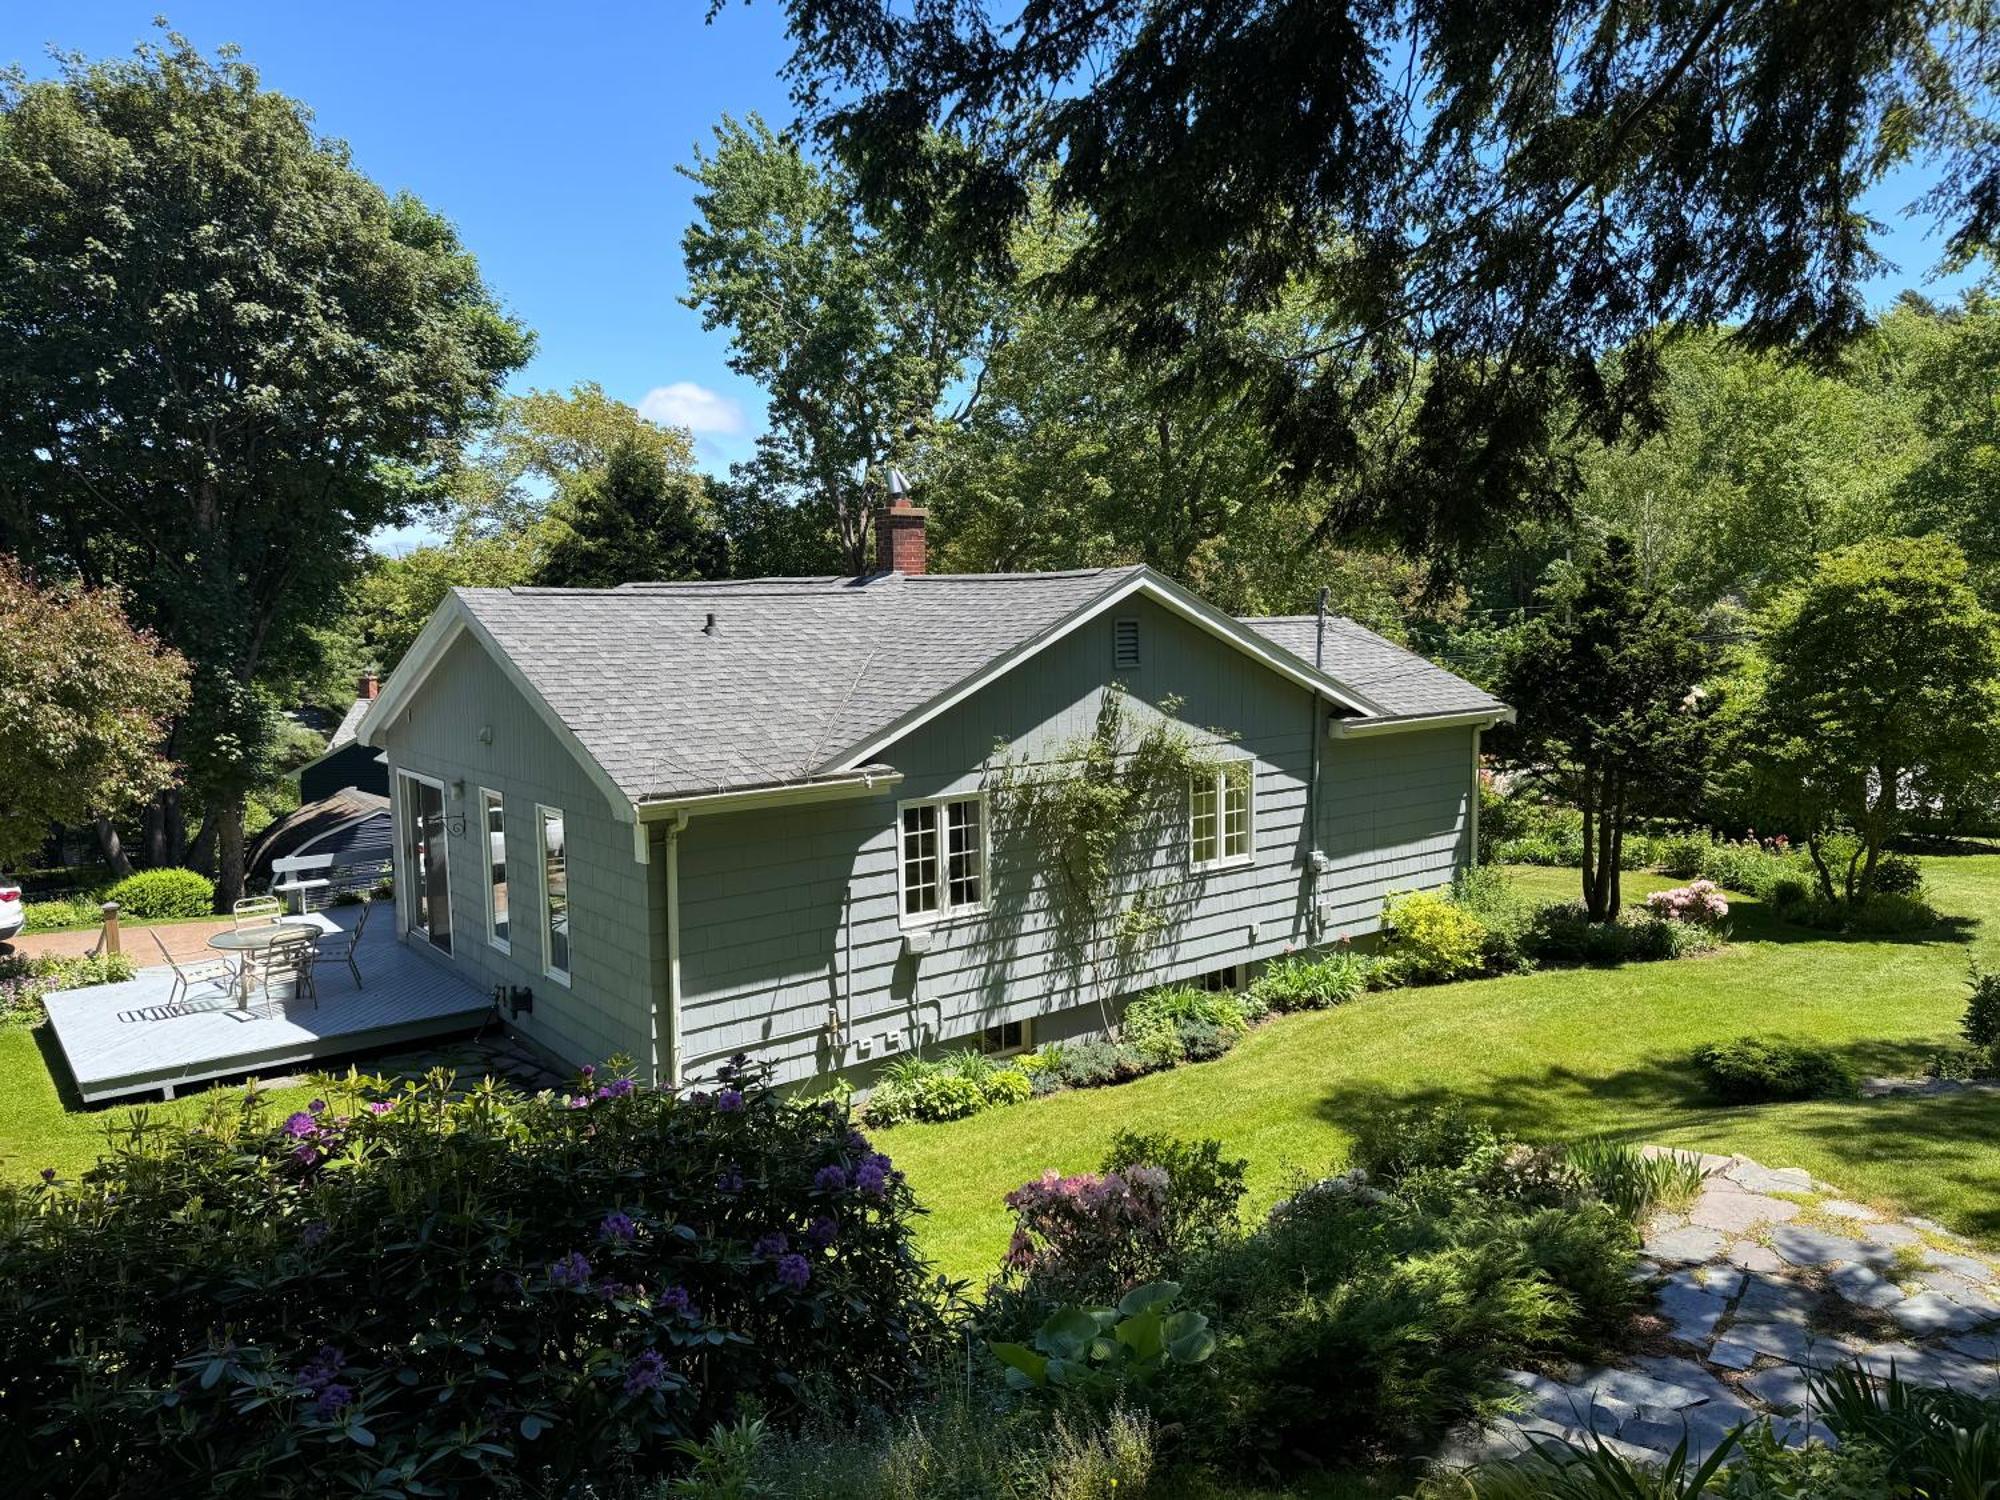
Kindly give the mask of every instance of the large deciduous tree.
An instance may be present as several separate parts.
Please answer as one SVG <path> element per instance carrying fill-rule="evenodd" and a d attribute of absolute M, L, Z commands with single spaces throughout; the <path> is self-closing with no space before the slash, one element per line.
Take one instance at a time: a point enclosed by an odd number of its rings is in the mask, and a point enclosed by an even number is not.
<path fill-rule="evenodd" d="M 0 88 L 0 543 L 54 566 L 124 586 L 135 618 L 190 659 L 193 697 L 172 741 L 208 811 L 218 847 L 218 895 L 226 901 L 242 887 L 243 799 L 273 733 L 266 678 L 291 670 L 373 531 L 438 498 L 466 432 L 489 411 L 503 376 L 526 358 L 528 335 L 500 310 L 448 223 L 410 196 L 389 196 L 353 167 L 343 144 L 317 136 L 302 105 L 260 86 L 256 72 L 226 52 L 213 63 L 174 35 L 124 62 L 65 61 L 57 78 L 31 84 L 15 73 Z"/>
<path fill-rule="evenodd" d="M 1708 756 L 1709 701 L 1700 690 L 1712 661 L 1690 615 L 1641 582 L 1634 550 L 1616 535 L 1569 580 L 1543 591 L 1543 612 L 1519 637 L 1500 675 L 1499 693 L 1517 711 L 1518 723 L 1494 734 L 1494 751 L 1583 812 L 1582 898 L 1592 921 L 1614 920 L 1622 904 L 1620 875 L 1624 832 L 1641 816 L 1691 810 L 1702 791 Z"/>
<path fill-rule="evenodd" d="M 726 500 L 741 565 L 754 561 L 761 572 L 867 571 L 871 496 L 913 426 L 930 420 L 976 347 L 987 322 L 988 298 L 979 278 L 932 265 L 920 245 L 881 233 L 861 215 L 852 186 L 753 116 L 716 127 L 714 147 L 682 171 L 696 183 L 695 218 L 682 239 L 691 306 L 701 312 L 705 327 L 728 329 L 731 368 L 759 382 L 767 392 L 769 426 Z"/>
<path fill-rule="evenodd" d="M 1732 714 L 1742 777 L 1756 806 L 1772 808 L 1806 835 L 1824 896 L 1857 902 L 1873 893 L 1880 854 L 1914 812 L 1954 808 L 1972 796 L 1990 799 L 2000 778 L 2000 644 L 1995 618 L 1969 586 L 1964 554 L 1946 538 L 1879 538 L 1822 555 L 1812 573 L 1772 606 Z M 1850 855 L 1837 872 L 1827 858 L 1827 834 L 1845 826 L 1856 835 Z"/>
<path fill-rule="evenodd" d="M 126 620 L 116 590 L 72 586 L 39 588 L 12 557 L 0 554 L 0 776 L 0 868 L 29 859 L 48 837 L 51 823 L 80 824 L 124 814 L 173 780 L 174 768 L 159 751 L 169 723 L 188 702 L 187 663 Z"/>
<path fill-rule="evenodd" d="M 1745 344 L 1829 354 L 1865 323 L 1864 284 L 1883 267 L 1864 197 L 1899 165 L 1921 154 L 1938 172 L 1922 205 L 1955 259 L 1993 242 L 2000 220 L 1999 32 L 1992 7 L 1949 0 L 1567 0 L 1527 7 L 1463 0 L 1360 4 L 1321 0 L 1035 0 L 1029 4 L 786 0 L 796 50 L 790 66 L 799 102 L 852 173 L 866 205 L 956 245 L 967 263 L 1001 275 L 1042 182 L 1056 211 L 1084 215 L 1089 235 L 1046 287 L 1098 307 L 1142 366 L 1189 348 L 1200 291 L 1256 314 L 1301 291 L 1323 313 L 1318 337 L 1294 347 L 1207 348 L 1201 365 L 1217 389 L 1246 388 L 1301 483 L 1347 471 L 1381 422 L 1407 421 L 1408 443 L 1375 483 L 1330 488 L 1335 520 L 1382 525 L 1408 546 L 1451 555 L 1497 535 L 1507 521 L 1566 502 L 1578 481 L 1562 440 L 1576 425 L 1606 435 L 1656 419 L 1662 345 L 1675 329 L 1736 321 Z"/>

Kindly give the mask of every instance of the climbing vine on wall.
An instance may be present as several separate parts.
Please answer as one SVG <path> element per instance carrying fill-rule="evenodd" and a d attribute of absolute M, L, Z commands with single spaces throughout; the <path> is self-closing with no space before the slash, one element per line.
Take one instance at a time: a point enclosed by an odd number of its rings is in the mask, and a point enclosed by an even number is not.
<path fill-rule="evenodd" d="M 1091 731 L 1039 753 L 998 751 L 988 782 L 997 852 L 1008 867 L 1034 872 L 1046 903 L 1054 936 L 1079 999 L 1094 1000 L 1109 1027 L 1107 1003 L 1172 918 L 1174 887 L 1188 878 L 1188 862 L 1175 856 L 1185 833 L 1191 779 L 1214 774 L 1221 734 L 1196 731 L 1176 720 L 1179 699 L 1162 699 L 1157 711 L 1135 712 L 1121 686 L 1107 688 Z"/>

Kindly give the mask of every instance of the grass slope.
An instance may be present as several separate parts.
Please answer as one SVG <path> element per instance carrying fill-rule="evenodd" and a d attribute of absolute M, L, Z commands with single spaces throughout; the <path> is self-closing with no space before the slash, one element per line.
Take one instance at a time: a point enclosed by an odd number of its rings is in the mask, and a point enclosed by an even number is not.
<path fill-rule="evenodd" d="M 1705 1098 L 1688 1058 L 1697 1045 L 1742 1034 L 1784 1034 L 1833 1046 L 1865 1073 L 1918 1073 L 1927 1054 L 1955 1038 L 1970 960 L 2000 967 L 2000 921 L 1976 921 L 2000 910 L 2000 855 L 1926 860 L 1926 877 L 1939 908 L 1960 918 L 1949 931 L 1918 940 L 1844 938 L 1780 926 L 1748 899 L 1734 903 L 1732 947 L 1706 958 L 1621 968 L 1565 970 L 1367 996 L 1339 1010 L 1275 1019 L 1225 1058 L 1108 1089 L 1071 1092 L 944 1125 L 907 1125 L 880 1137 L 932 1213 L 922 1230 L 925 1248 L 948 1274 L 981 1282 L 997 1263 L 1010 1228 L 1001 1195 L 1042 1171 L 1096 1168 L 1112 1134 L 1124 1126 L 1217 1138 L 1249 1161 L 1253 1210 L 1276 1200 L 1296 1174 L 1319 1175 L 1344 1156 L 1359 1122 L 1386 1109 L 1456 1097 L 1531 1139 L 1598 1135 L 1744 1153 L 1775 1166 L 1800 1165 L 1864 1200 L 1928 1216 L 2000 1246 L 2000 1098 L 1972 1096 L 1724 1107 Z M 1520 869 L 1511 873 L 1536 900 L 1573 897 L 1574 872 Z M 1672 881 L 1627 875 L 1627 901 Z"/>

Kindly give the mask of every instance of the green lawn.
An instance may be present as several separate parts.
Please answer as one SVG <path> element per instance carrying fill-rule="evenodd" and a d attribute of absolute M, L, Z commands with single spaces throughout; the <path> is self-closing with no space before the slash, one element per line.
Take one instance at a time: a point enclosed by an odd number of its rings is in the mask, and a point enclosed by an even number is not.
<path fill-rule="evenodd" d="M 1108 1089 L 1070 1092 L 946 1125 L 908 1125 L 880 1137 L 932 1213 L 923 1230 L 925 1248 L 950 1275 L 982 1281 L 997 1263 L 1010 1227 L 1001 1195 L 1047 1168 L 1095 1168 L 1112 1133 L 1125 1126 L 1216 1138 L 1251 1162 L 1252 1207 L 1275 1201 L 1295 1173 L 1321 1174 L 1344 1155 L 1357 1124 L 1385 1109 L 1457 1096 L 1527 1137 L 1554 1139 L 1596 1134 L 1748 1154 L 1774 1166 L 1801 1165 L 1858 1198 L 1930 1216 L 2000 1247 L 2000 1099 L 1982 1096 L 1723 1107 L 1705 1101 L 1688 1057 L 1697 1044 L 1747 1033 L 1781 1033 L 1834 1046 L 1865 1073 L 1918 1073 L 1927 1053 L 1955 1038 L 1970 959 L 2000 965 L 2000 854 L 1926 860 L 1927 879 L 1939 908 L 1959 918 L 1952 932 L 1920 940 L 1845 939 L 1778 926 L 1750 900 L 1735 902 L 1733 945 L 1711 957 L 1614 969 L 1570 970 L 1373 995 L 1333 1011 L 1279 1018 L 1258 1029 L 1228 1057 Z M 1575 895 L 1572 871 L 1514 870 L 1521 887 L 1542 899 Z M 1627 900 L 1672 882 L 1628 875 Z"/>
<path fill-rule="evenodd" d="M 17 1028 L 0 1029 L 0 1177 L 16 1180 L 30 1178 L 45 1168 L 54 1168 L 60 1175 L 72 1177 L 104 1151 L 108 1131 L 125 1126 L 137 1108 L 156 1119 L 197 1114 L 207 1107 L 208 1094 L 197 1094 L 167 1103 L 128 1107 L 81 1108 L 67 1091 L 59 1092 L 54 1078 L 67 1075 L 51 1034 L 45 1026 L 36 1032 Z M 288 1108 L 303 1104 L 311 1091 L 302 1086 L 269 1092 L 274 1104 Z M 241 1089 L 224 1090 L 233 1099 Z"/>

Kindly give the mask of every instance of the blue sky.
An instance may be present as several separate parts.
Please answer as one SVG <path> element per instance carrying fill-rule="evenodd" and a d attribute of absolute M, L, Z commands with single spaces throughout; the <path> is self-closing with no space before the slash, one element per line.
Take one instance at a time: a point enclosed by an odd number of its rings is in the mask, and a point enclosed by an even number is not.
<path fill-rule="evenodd" d="M 321 131 L 347 140 L 359 167 L 387 188 L 408 188 L 454 222 L 505 304 L 538 333 L 537 355 L 513 383 L 518 390 L 597 380 L 612 394 L 695 429 L 703 464 L 718 469 L 748 453 L 764 407 L 757 387 L 728 371 L 724 334 L 703 332 L 698 314 L 677 302 L 684 289 L 679 239 L 691 216 L 691 184 L 675 172 L 724 112 L 760 111 L 776 124 L 792 116 L 779 68 L 788 54 L 779 4 L 732 4 L 709 26 L 703 0 L 592 4 L 346 0 L 334 6 L 222 0 L 10 0 L 0 8 L 0 62 L 48 74 L 50 43 L 93 56 L 123 55 L 156 34 L 151 19 L 161 11 L 205 53 L 233 40 L 271 86 L 311 105 Z"/>
<path fill-rule="evenodd" d="M 590 379 L 656 417 L 693 428 L 703 465 L 719 470 L 748 453 L 764 409 L 758 388 L 727 370 L 725 335 L 703 332 L 698 315 L 677 301 L 685 287 L 678 240 L 691 215 L 691 185 L 675 172 L 723 113 L 761 112 L 776 125 L 792 114 L 778 70 L 787 56 L 780 0 L 733 1 L 708 25 L 706 0 L 543 0 L 341 0 L 336 6 L 245 0 L 10 0 L 0 10 L 0 62 L 48 74 L 50 44 L 96 56 L 122 55 L 156 34 L 151 21 L 160 10 L 204 52 L 235 41 L 272 86 L 312 106 L 320 130 L 350 142 L 358 166 L 389 189 L 409 189 L 455 222 L 499 296 L 538 334 L 538 353 L 514 386 L 563 388 Z M 1938 252 L 1899 212 L 1923 188 L 1925 174 L 1910 172 L 1876 190 L 1868 207 L 1891 227 L 1882 248 L 1902 268 L 1870 289 L 1879 302 L 1920 281 Z"/>

